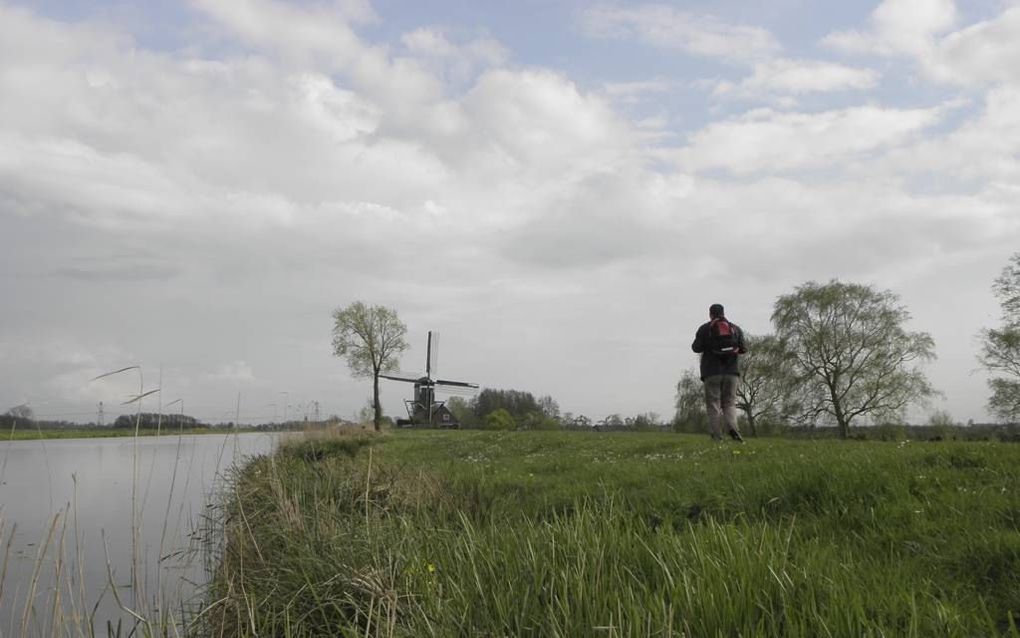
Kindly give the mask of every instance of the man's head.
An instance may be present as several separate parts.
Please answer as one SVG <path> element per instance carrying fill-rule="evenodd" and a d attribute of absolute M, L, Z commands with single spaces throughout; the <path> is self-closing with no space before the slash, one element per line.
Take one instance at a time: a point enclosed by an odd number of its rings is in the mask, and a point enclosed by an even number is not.
<path fill-rule="evenodd" d="M 724 316 L 724 308 L 722 304 L 715 303 L 710 306 L 709 310 L 709 314 L 711 319 L 719 318 Z"/>

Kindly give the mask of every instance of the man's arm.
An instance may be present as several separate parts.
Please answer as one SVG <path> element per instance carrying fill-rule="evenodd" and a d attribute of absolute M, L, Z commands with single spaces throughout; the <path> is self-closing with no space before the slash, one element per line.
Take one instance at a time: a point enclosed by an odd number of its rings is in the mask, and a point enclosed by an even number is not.
<path fill-rule="evenodd" d="M 743 354 L 747 353 L 747 349 L 745 343 L 743 330 L 738 327 L 737 332 L 737 342 L 738 354 Z"/>
<path fill-rule="evenodd" d="M 695 338 L 692 344 L 692 351 L 699 354 L 704 352 L 704 326 L 702 326 L 697 330 Z"/>

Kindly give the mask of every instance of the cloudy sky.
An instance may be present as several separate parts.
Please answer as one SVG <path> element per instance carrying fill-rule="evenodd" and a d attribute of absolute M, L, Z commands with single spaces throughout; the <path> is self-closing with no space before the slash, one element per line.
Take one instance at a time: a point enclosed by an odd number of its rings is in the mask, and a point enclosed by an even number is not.
<path fill-rule="evenodd" d="M 553 396 L 564 410 L 598 419 L 608 414 L 671 413 L 676 379 L 697 363 L 688 346 L 710 303 L 720 301 L 749 333 L 769 333 L 773 301 L 803 282 L 838 278 L 894 291 L 913 315 L 909 328 L 931 332 L 940 358 L 927 371 L 945 397 L 933 405 L 960 420 L 985 420 L 986 378 L 974 359 L 978 331 L 999 321 L 990 283 L 1020 245 L 1020 1 L 891 0 L 863 2 L 712 0 L 599 3 L 571 0 L 465 1 L 113 0 L 0 0 L 0 409 L 28 402 L 38 415 L 88 421 L 104 400 L 108 421 L 139 381 L 129 374 L 89 384 L 93 375 L 141 364 L 147 391 L 162 383 L 164 404 L 182 398 L 188 413 L 206 419 L 232 418 L 240 392 L 242 420 L 261 421 L 319 400 L 322 414 L 353 415 L 372 391 L 330 352 L 331 310 L 356 300 L 393 307 L 408 326 L 411 345 L 400 366 L 409 373 L 423 370 L 426 331 L 440 331 L 440 376 Z M 383 385 L 385 409 L 400 414 L 408 386 L 392 382 Z"/>

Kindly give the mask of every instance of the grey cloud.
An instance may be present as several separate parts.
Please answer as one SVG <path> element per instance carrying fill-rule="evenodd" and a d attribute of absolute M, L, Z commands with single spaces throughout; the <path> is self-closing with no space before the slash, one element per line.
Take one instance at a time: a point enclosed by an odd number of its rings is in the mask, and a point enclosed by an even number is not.
<path fill-rule="evenodd" d="M 105 264 L 101 263 L 92 265 L 75 265 L 60 267 L 51 272 L 55 276 L 86 282 L 123 281 L 136 281 L 141 282 L 166 280 L 178 275 L 179 270 L 173 267 L 154 264 Z"/>
<path fill-rule="evenodd" d="M 636 185 L 619 181 L 611 175 L 594 175 L 583 181 L 568 194 L 551 202 L 547 207 L 512 230 L 499 234 L 500 250 L 507 258 L 521 263 L 540 267 L 563 268 L 605 267 L 624 260 L 652 257 L 675 246 L 676 237 L 662 226 L 649 223 L 647 204 L 633 189 Z"/>

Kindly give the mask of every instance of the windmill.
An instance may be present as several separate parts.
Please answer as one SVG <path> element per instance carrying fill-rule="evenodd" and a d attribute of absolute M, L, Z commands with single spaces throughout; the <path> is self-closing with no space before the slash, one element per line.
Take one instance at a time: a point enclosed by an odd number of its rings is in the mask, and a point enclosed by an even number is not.
<path fill-rule="evenodd" d="M 436 354 L 433 348 L 433 331 L 428 332 L 425 376 L 417 378 L 384 374 L 378 375 L 382 378 L 414 384 L 413 399 L 404 400 L 409 419 L 397 419 L 397 427 L 426 427 L 459 428 L 459 423 L 443 401 L 436 401 L 435 394 L 437 389 L 456 392 L 456 389 L 478 389 L 478 384 L 432 378 L 433 370 L 436 366 Z"/>

